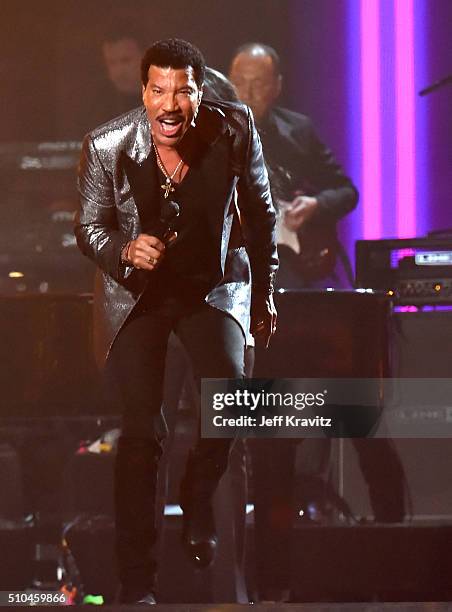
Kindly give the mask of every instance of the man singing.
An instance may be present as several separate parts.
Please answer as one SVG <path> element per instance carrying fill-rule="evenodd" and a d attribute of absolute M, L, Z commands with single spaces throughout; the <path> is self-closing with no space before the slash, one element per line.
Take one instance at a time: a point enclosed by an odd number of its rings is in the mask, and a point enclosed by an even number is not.
<path fill-rule="evenodd" d="M 201 51 L 186 41 L 171 39 L 155 43 L 146 52 L 142 61 L 142 87 L 144 108 L 136 109 L 94 130 L 84 139 L 79 178 L 80 207 L 75 230 L 80 249 L 98 265 L 95 295 L 95 347 L 99 361 L 105 361 L 106 378 L 124 417 L 115 468 L 116 543 L 121 587 L 120 602 L 154 604 L 156 563 L 152 549 L 156 541 L 155 504 L 157 470 L 166 428 L 161 415 L 162 391 L 167 340 L 171 330 L 179 336 L 191 359 L 196 378 L 243 377 L 245 334 L 250 324 L 253 334 L 266 343 L 276 328 L 276 314 L 272 299 L 273 279 L 278 263 L 274 236 L 275 218 L 260 142 L 249 109 L 238 103 L 201 103 L 205 64 Z M 208 565 L 215 553 L 216 537 L 211 502 L 216 487 L 227 466 L 230 439 L 199 439 L 191 453 L 181 487 L 181 503 L 184 513 L 183 540 L 186 550 L 199 565 Z"/>

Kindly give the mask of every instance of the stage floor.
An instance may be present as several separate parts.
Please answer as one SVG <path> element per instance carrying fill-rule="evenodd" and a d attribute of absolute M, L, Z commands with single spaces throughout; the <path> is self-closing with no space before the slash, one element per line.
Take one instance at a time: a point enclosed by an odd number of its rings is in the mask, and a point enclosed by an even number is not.
<path fill-rule="evenodd" d="M 299 604 L 251 604 L 247 605 L 225 604 L 198 605 L 186 604 L 157 605 L 152 609 L 156 612 L 241 612 L 247 610 L 254 612 L 447 612 L 452 611 L 452 602 L 433 602 L 405 603 L 352 603 L 330 604 L 319 603 Z M 130 610 L 143 609 L 143 606 L 105 606 L 102 610 Z"/>

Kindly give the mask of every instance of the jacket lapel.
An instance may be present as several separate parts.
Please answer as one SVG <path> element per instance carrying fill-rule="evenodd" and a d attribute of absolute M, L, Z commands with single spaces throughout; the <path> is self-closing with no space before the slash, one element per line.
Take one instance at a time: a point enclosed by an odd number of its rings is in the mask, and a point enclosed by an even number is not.
<path fill-rule="evenodd" d="M 209 188 L 205 194 L 210 227 L 215 237 L 221 240 L 224 221 L 229 211 L 229 206 L 219 209 L 218 203 L 230 202 L 231 178 L 229 174 L 229 144 L 224 130 L 221 113 L 218 109 L 201 106 L 196 129 L 198 142 L 197 161 L 200 165 L 200 181 Z M 128 149 L 124 151 L 122 163 L 137 210 L 142 232 L 151 228 L 159 218 L 160 208 L 160 184 L 155 155 L 152 145 L 149 125 L 145 110 L 144 109 L 138 122 L 135 138 Z"/>
<path fill-rule="evenodd" d="M 138 213 L 141 227 L 143 231 L 152 226 L 159 217 L 159 184 L 157 168 L 155 161 L 155 154 L 152 147 L 150 129 L 146 114 L 144 109 L 137 126 L 136 136 L 130 150 L 124 152 L 122 163 Z"/>

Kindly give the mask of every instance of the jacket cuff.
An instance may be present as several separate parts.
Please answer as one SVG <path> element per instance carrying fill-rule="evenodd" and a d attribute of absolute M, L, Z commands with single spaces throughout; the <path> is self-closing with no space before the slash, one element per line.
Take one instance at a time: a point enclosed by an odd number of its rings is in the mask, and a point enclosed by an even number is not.
<path fill-rule="evenodd" d="M 253 293 L 258 293 L 266 295 L 270 295 L 274 293 L 274 285 L 275 273 L 271 271 L 266 278 L 253 281 L 252 285 L 252 289 Z"/>

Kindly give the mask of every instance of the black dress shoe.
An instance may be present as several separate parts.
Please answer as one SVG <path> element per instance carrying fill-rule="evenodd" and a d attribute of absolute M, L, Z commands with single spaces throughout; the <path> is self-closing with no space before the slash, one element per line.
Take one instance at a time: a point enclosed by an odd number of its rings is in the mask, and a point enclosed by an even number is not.
<path fill-rule="evenodd" d="M 140 605 L 156 605 L 157 602 L 153 593 L 148 593 L 135 602 L 135 604 Z"/>
<path fill-rule="evenodd" d="M 119 596 L 119 604 L 140 605 L 156 605 L 156 599 L 154 593 L 150 591 L 134 589 L 121 588 Z"/>
<path fill-rule="evenodd" d="M 210 502 L 201 503 L 196 504 L 190 504 L 189 508 L 184 509 L 183 522 L 182 541 L 185 549 L 192 563 L 199 568 L 206 568 L 214 561 L 218 541 L 215 526 L 212 507 Z"/>

